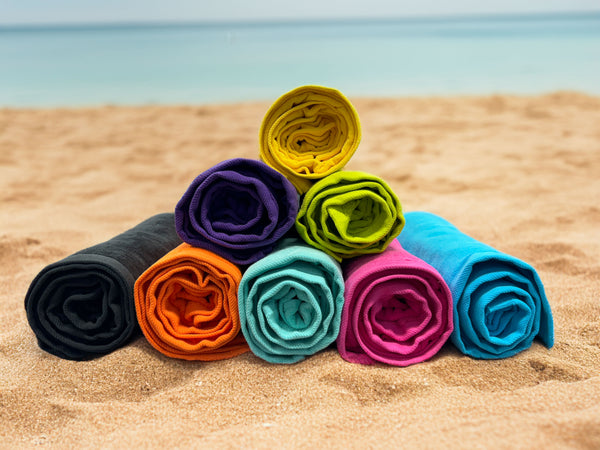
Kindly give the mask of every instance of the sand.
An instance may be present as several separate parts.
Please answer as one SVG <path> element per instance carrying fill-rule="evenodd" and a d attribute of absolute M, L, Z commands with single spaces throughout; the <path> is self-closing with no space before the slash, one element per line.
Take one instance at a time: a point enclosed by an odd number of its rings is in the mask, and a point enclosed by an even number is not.
<path fill-rule="evenodd" d="M 40 350 L 25 318 L 23 300 L 29 283 L 42 267 L 77 250 L 105 240 L 158 212 L 171 211 L 195 175 L 226 158 L 258 156 L 258 128 L 269 103 L 212 106 L 136 107 L 40 110 L 0 109 L 0 442 L 2 447 L 182 447 L 340 447 L 600 448 L 600 98 L 564 92 L 535 97 L 493 96 L 474 98 L 353 99 L 363 124 L 363 141 L 348 168 L 368 171 L 385 178 L 399 196 L 406 211 L 426 210 L 442 215 L 472 236 L 528 262 L 538 269 L 554 313 L 557 343 L 550 351 L 538 343 L 513 358 L 495 361 L 472 360 L 446 345 L 433 360 L 406 368 L 362 366 L 344 362 L 333 348 L 292 366 L 273 366 L 249 354 L 222 362 L 196 363 L 169 359 L 156 352 L 142 337 L 114 353 L 87 363 L 61 360 Z"/>

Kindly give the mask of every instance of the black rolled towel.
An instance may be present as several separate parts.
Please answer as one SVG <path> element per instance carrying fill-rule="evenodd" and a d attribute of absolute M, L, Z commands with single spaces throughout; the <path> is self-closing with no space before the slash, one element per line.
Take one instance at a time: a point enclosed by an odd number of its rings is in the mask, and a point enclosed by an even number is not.
<path fill-rule="evenodd" d="M 40 348 L 62 358 L 74 360 L 90 359 L 109 353 L 125 344 L 138 328 L 136 318 L 133 290 L 136 279 L 152 264 L 181 243 L 174 226 L 174 215 L 169 212 L 153 216 L 129 230 L 105 242 L 80 251 L 46 267 L 33 279 L 25 298 L 25 307 L 29 323 L 37 338 Z"/>

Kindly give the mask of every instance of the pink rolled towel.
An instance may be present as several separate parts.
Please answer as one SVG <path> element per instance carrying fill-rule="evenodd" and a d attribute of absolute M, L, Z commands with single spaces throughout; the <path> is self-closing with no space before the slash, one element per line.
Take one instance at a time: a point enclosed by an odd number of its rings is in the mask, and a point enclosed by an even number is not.
<path fill-rule="evenodd" d="M 337 345 L 339 353 L 347 361 L 364 364 L 385 363 L 398 366 L 406 366 L 424 361 L 436 354 L 447 340 L 453 329 L 453 313 L 451 293 L 439 273 L 427 263 L 405 251 L 395 239 L 382 254 L 363 256 L 350 260 L 344 268 L 345 290 L 345 299 Z"/>

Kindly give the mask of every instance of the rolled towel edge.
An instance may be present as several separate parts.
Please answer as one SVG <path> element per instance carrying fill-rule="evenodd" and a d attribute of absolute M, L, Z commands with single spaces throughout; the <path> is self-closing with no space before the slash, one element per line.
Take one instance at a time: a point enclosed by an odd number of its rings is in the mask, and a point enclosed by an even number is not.
<path fill-rule="evenodd" d="M 104 346 L 87 346 L 82 344 L 86 351 L 61 352 L 51 345 L 51 339 L 45 335 L 39 335 L 30 324 L 39 322 L 36 313 L 37 302 L 34 303 L 34 299 L 39 299 L 36 294 L 38 290 L 43 288 L 38 284 L 46 277 L 51 276 L 56 270 L 65 271 L 71 264 L 87 266 L 98 264 L 104 267 L 114 274 L 119 283 L 124 280 L 126 285 L 134 286 L 135 280 L 131 273 L 122 263 L 115 259 L 107 256 L 90 253 L 78 252 L 44 267 L 37 275 L 31 283 L 25 297 L 25 308 L 28 321 L 35 334 L 41 349 L 47 352 L 64 359 L 75 360 L 90 360 L 115 350 L 127 342 L 138 328 L 134 304 L 134 289 L 127 290 L 123 304 L 129 306 L 130 321 L 124 331 L 118 339 Z"/>

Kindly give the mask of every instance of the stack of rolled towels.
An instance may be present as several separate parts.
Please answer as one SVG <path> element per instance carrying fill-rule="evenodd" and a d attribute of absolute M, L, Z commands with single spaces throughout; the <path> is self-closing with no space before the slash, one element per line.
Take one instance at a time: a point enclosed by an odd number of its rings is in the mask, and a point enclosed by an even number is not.
<path fill-rule="evenodd" d="M 360 145 L 361 132 L 358 114 L 348 99 L 337 90 L 318 86 L 303 86 L 281 96 L 267 112 L 259 132 L 260 160 L 237 158 L 222 162 L 195 177 L 171 213 L 156 215 L 108 241 L 73 254 L 44 268 L 32 282 L 25 299 L 27 318 L 41 349 L 65 359 L 83 360 L 104 355 L 130 342 L 141 331 L 153 348 L 171 358 L 205 361 L 227 359 L 249 351 L 270 363 L 295 363 L 334 345 L 343 359 L 354 363 L 405 366 L 425 361 L 437 354 L 448 340 L 462 353 L 474 358 L 491 359 L 510 357 L 530 347 L 536 337 L 549 349 L 553 344 L 553 317 L 540 279 L 533 266 L 467 236 L 441 217 L 425 212 L 403 213 L 399 198 L 384 180 L 370 173 L 342 170 Z"/>

